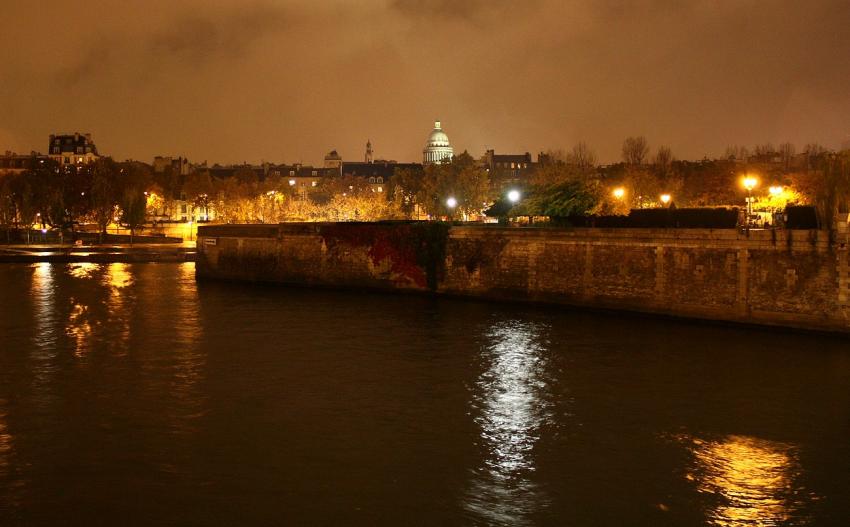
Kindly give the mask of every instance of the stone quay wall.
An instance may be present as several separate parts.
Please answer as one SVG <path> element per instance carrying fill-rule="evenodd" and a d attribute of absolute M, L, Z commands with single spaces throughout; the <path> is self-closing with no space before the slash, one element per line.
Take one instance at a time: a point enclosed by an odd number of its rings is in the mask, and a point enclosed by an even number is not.
<path fill-rule="evenodd" d="M 201 226 L 198 233 L 197 277 L 270 282 L 294 285 L 415 291 L 483 298 L 531 301 L 732 322 L 850 333 L 850 266 L 846 222 L 831 237 L 827 231 L 754 231 L 691 229 L 508 228 L 485 225 L 459 226 L 419 222 L 391 222 L 383 223 L 312 223 L 269 225 L 229 225 Z"/>

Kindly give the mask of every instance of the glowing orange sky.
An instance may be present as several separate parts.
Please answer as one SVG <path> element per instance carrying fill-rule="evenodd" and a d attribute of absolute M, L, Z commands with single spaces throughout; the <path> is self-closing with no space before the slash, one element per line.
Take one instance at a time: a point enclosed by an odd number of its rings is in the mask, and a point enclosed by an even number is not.
<path fill-rule="evenodd" d="M 315 164 L 333 147 L 347 159 L 361 159 L 367 138 L 371 138 L 378 157 L 416 162 L 435 118 L 440 118 L 457 152 L 466 149 L 478 157 L 486 147 L 512 153 L 569 147 L 580 139 L 589 143 L 604 161 L 616 160 L 625 135 L 645 134 L 652 145 L 669 144 L 679 159 L 720 155 L 728 144 L 767 142 L 819 142 L 834 149 L 850 137 L 850 4 L 845 0 L 798 2 L 645 0 L 641 1 L 533 0 L 526 2 L 499 0 L 292 1 L 150 0 L 143 2 L 97 0 L 73 2 L 6 0 L 2 11 L 0 86 L 0 150 L 46 150 L 47 135 L 55 131 L 91 132 L 102 153 L 150 161 L 155 154 L 186 155 L 193 161 L 227 162 L 298 161 Z"/>

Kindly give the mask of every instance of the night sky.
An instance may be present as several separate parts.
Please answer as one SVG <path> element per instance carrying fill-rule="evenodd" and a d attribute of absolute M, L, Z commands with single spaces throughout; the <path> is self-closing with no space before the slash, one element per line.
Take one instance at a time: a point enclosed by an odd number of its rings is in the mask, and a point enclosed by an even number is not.
<path fill-rule="evenodd" d="M 488 147 L 504 153 L 569 147 L 580 139 L 590 144 L 603 162 L 617 160 L 624 136 L 644 134 L 653 146 L 669 144 L 678 158 L 718 157 L 727 145 L 792 141 L 800 148 L 811 141 L 834 149 L 850 139 L 850 1 L 775 2 L 764 0 L 707 1 L 474 0 L 306 1 L 147 0 L 3 1 L 0 34 L 0 150 L 46 151 L 47 136 L 54 132 L 91 132 L 102 154 L 148 161 L 155 155 L 185 155 L 191 160 L 227 163 L 268 161 L 317 163 L 333 147 L 347 159 L 361 159 L 367 137 L 373 141 L 377 157 L 416 162 L 435 118 L 440 118 L 457 152 L 466 149 L 478 157 Z"/>

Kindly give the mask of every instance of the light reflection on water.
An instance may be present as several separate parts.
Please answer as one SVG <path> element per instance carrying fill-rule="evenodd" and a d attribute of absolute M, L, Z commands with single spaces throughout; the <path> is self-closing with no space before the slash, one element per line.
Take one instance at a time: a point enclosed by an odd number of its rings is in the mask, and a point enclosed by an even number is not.
<path fill-rule="evenodd" d="M 547 392 L 548 386 L 545 374 L 547 366 L 540 335 L 547 329 L 539 324 L 514 321 L 496 325 L 486 334 L 487 344 L 482 352 L 487 368 L 474 385 L 473 406 L 481 412 L 475 421 L 480 427 L 485 456 L 483 466 L 474 469 L 464 505 L 471 512 L 490 524 L 513 525 L 529 524 L 530 516 L 546 506 L 547 498 L 544 491 L 528 477 L 535 471 L 533 450 L 539 437 L 540 429 L 550 417 L 550 404 Z"/>
<path fill-rule="evenodd" d="M 33 389 L 42 396 L 38 399 L 46 405 L 50 398 L 52 379 L 56 371 L 57 341 L 58 336 L 56 329 L 58 316 L 55 295 L 54 268 L 52 264 L 43 262 L 32 265 L 32 281 L 30 291 L 30 297 L 33 307 L 32 311 L 34 328 L 33 337 L 33 344 L 30 349 L 31 368 L 33 379 Z"/>
<path fill-rule="evenodd" d="M 724 527 L 764 526 L 785 524 L 793 517 L 796 526 L 808 524 L 798 510 L 816 497 L 804 489 L 798 480 L 802 471 L 797 458 L 797 449 L 792 445 L 752 437 L 731 435 L 719 440 L 685 439 L 694 459 L 694 469 L 685 476 L 695 483 L 698 491 L 712 496 L 716 505 L 707 513 L 709 524 Z"/>
<path fill-rule="evenodd" d="M 133 312 L 132 304 L 135 297 L 132 290 L 135 281 L 127 263 L 111 263 L 106 266 L 106 271 L 102 281 L 108 289 L 109 295 L 107 300 L 108 322 L 116 334 L 112 340 L 113 351 L 119 355 L 128 353 L 130 334 L 130 319 Z"/>
<path fill-rule="evenodd" d="M 199 384 L 202 380 L 206 359 L 200 344 L 201 328 L 198 312 L 198 302 L 194 267 L 194 263 L 184 263 L 179 265 L 179 277 L 175 297 L 178 321 L 175 325 L 175 364 L 170 390 L 176 400 L 172 420 L 173 429 L 179 434 L 188 434 L 196 432 L 198 428 L 197 420 L 206 412 L 206 398 L 199 389 Z"/>
<path fill-rule="evenodd" d="M 5 400 L 0 399 L 0 481 L 6 476 L 8 475 L 12 450 L 12 437 L 8 430 L 8 426 L 6 422 L 6 417 L 7 413 L 6 409 L 7 403 Z"/>

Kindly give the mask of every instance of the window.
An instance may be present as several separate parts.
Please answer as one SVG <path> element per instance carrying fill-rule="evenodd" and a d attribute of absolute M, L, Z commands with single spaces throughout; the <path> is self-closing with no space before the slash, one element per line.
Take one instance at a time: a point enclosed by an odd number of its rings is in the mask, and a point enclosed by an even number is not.
<path fill-rule="evenodd" d="M 317 175 L 317 171 L 316 170 L 312 170 L 311 174 L 312 176 L 316 176 Z"/>
<path fill-rule="evenodd" d="M 382 177 L 378 177 L 376 180 L 376 182 L 380 184 L 383 183 L 383 179 Z"/>
<path fill-rule="evenodd" d="M 378 192 L 383 192 L 382 186 L 378 186 L 377 189 Z"/>
<path fill-rule="evenodd" d="M 186 214 L 187 212 L 187 204 L 183 203 L 182 205 L 181 203 L 181 214 Z M 185 221 L 185 217 L 184 216 L 183 221 Z"/>
<path fill-rule="evenodd" d="M 312 181 L 312 187 L 316 187 L 317 185 L 317 181 Z"/>
<path fill-rule="evenodd" d="M 375 178 L 374 177 L 370 177 L 369 179 L 369 183 L 372 184 L 376 183 L 375 182 Z"/>
<path fill-rule="evenodd" d="M 70 158 L 66 156 L 64 158 L 64 163 L 70 163 Z"/>
<path fill-rule="evenodd" d="M 59 154 L 60 151 L 59 147 L 54 147 L 53 149 L 53 153 L 55 154 Z"/>
<path fill-rule="evenodd" d="M 289 185 L 291 186 L 295 186 L 296 182 L 294 179 L 290 179 L 289 181 Z"/>
<path fill-rule="evenodd" d="M 516 168 L 515 163 L 513 162 L 511 162 L 511 167 L 512 169 Z"/>
<path fill-rule="evenodd" d="M 295 171 L 294 170 L 290 170 L 289 172 L 289 176 L 291 177 L 295 175 Z"/>

